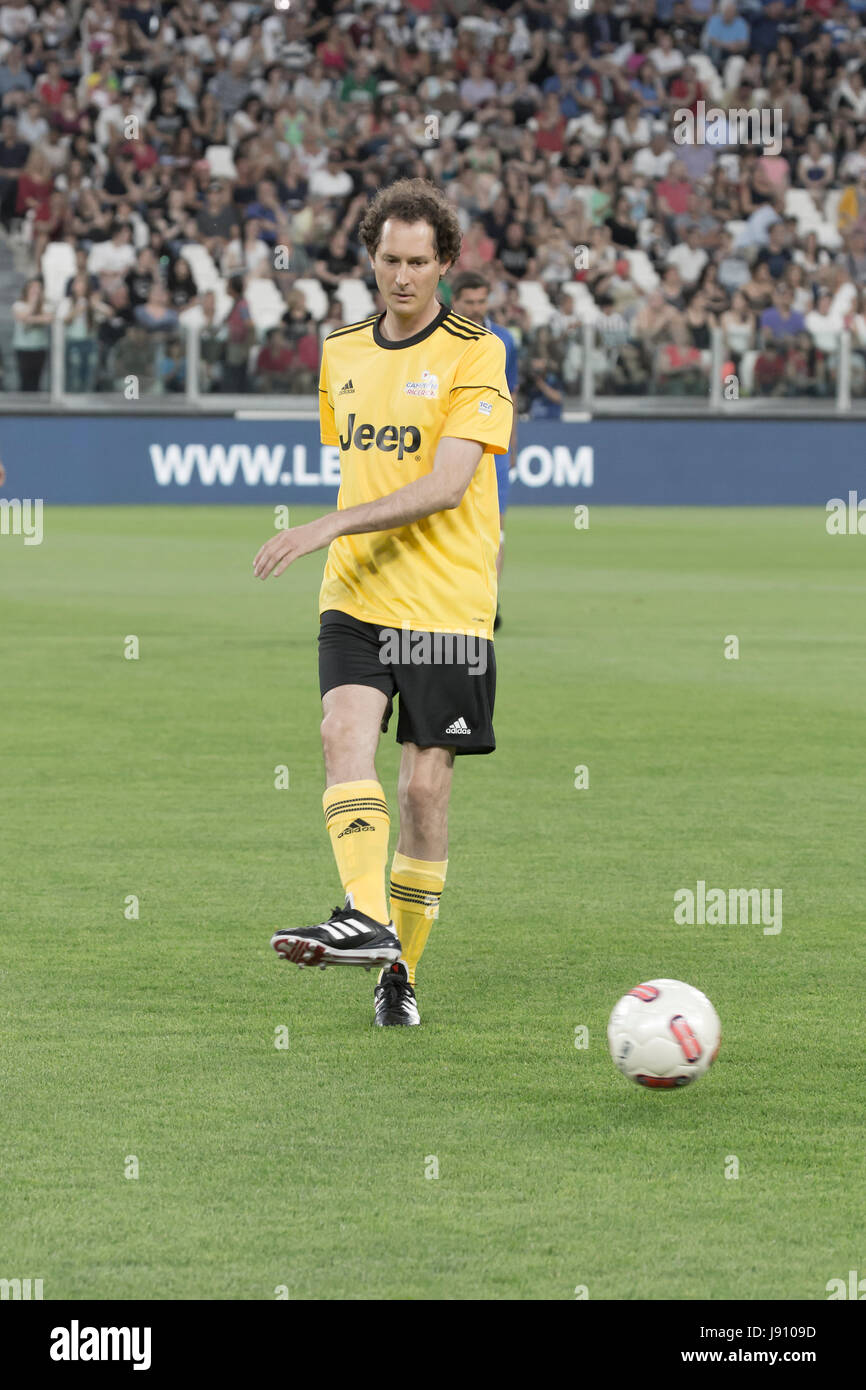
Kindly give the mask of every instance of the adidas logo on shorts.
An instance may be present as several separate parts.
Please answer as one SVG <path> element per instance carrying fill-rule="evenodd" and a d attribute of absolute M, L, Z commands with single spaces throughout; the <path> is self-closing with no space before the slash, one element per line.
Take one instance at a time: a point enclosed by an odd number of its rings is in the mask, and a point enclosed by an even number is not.
<path fill-rule="evenodd" d="M 471 735 L 471 730 L 462 716 L 461 716 L 445 729 L 445 734 Z"/>
<path fill-rule="evenodd" d="M 341 838 L 347 834 L 365 831 L 372 831 L 374 827 L 361 818 L 357 818 L 348 825 L 343 831 L 338 834 L 337 838 Z"/>

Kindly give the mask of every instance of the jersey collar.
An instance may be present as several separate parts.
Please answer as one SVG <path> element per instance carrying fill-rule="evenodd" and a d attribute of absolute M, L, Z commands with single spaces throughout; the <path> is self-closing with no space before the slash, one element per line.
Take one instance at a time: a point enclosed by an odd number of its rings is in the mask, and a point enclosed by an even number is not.
<path fill-rule="evenodd" d="M 377 318 L 373 326 L 373 335 L 376 345 L 382 348 L 391 350 L 411 347 L 423 341 L 428 337 L 438 328 L 450 311 L 448 306 L 442 305 L 436 317 L 423 329 L 416 334 L 409 338 L 397 341 L 388 340 L 383 337 L 380 331 L 380 325 L 384 317 L 384 313 Z"/>

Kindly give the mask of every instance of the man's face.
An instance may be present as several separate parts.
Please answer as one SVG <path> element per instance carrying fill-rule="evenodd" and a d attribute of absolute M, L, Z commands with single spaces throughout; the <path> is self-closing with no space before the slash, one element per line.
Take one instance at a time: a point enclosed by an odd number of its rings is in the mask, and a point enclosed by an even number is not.
<path fill-rule="evenodd" d="M 482 325 L 487 314 L 487 308 L 489 293 L 487 288 L 482 286 L 477 288 L 465 288 L 457 295 L 452 298 L 452 307 L 455 312 Z"/>
<path fill-rule="evenodd" d="M 384 223 L 375 255 L 371 262 L 379 290 L 388 308 L 397 315 L 415 315 L 425 307 L 432 298 L 441 276 L 447 271 L 450 263 L 438 261 L 435 250 L 433 227 L 425 221 L 410 223 L 389 219 Z"/>

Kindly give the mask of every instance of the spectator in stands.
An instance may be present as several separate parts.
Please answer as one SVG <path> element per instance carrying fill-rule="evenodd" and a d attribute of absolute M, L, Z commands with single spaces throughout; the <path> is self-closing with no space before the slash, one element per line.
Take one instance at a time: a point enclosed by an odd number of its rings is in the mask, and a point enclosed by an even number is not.
<path fill-rule="evenodd" d="M 663 344 L 685 344 L 686 335 L 682 314 L 675 306 L 666 300 L 660 290 L 653 290 L 636 314 L 632 327 L 633 340 L 643 349 L 643 359 L 646 369 L 650 368 L 654 362 L 656 351 Z"/>
<path fill-rule="evenodd" d="M 750 278 L 742 286 L 743 292 L 752 309 L 759 314 L 770 307 L 773 301 L 774 287 L 769 265 L 765 261 L 756 264 Z"/>
<path fill-rule="evenodd" d="M 134 314 L 127 287 L 123 282 L 113 284 L 105 294 L 98 289 L 94 305 L 98 327 L 97 332 L 99 348 L 98 375 L 101 380 L 107 380 L 109 375 L 109 365 L 113 349 L 122 339 L 134 321 Z"/>
<path fill-rule="evenodd" d="M 792 307 L 797 311 L 805 315 L 813 308 L 813 294 L 811 288 L 806 282 L 806 276 L 803 267 L 793 262 L 787 266 L 783 277 L 784 283 L 792 290 Z"/>
<path fill-rule="evenodd" d="M 526 407 L 530 419 L 560 419 L 562 414 L 563 390 L 562 380 L 549 361 L 542 355 L 532 353 L 524 365 L 521 374 L 521 382 L 525 384 L 525 393 Z"/>
<path fill-rule="evenodd" d="M 746 297 L 740 289 L 733 293 L 730 309 L 722 315 L 721 325 L 725 350 L 733 360 L 735 371 L 739 372 L 743 355 L 754 347 L 756 338 L 756 325 L 755 316 Z"/>
<path fill-rule="evenodd" d="M 16 212 L 18 180 L 27 163 L 29 151 L 27 144 L 18 137 L 16 119 L 11 113 L 3 116 L 0 126 L 0 222 L 8 229 Z"/>
<path fill-rule="evenodd" d="M 205 204 L 196 214 L 196 227 L 203 245 L 213 259 L 218 260 L 231 239 L 239 235 L 240 222 L 237 208 L 232 204 L 228 192 L 220 181 L 213 181 L 208 185 Z"/>
<path fill-rule="evenodd" d="M 43 254 L 50 243 L 64 241 L 71 233 L 73 214 L 66 197 L 61 191 L 55 190 L 50 195 L 46 203 L 42 203 L 36 210 L 33 221 L 33 233 L 32 252 L 35 263 L 41 266 Z"/>
<path fill-rule="evenodd" d="M 677 269 L 684 285 L 688 288 L 696 285 L 708 261 L 708 254 L 700 244 L 700 231 L 696 223 L 690 222 L 685 234 L 685 241 L 675 244 L 667 255 L 667 264 Z"/>
<path fill-rule="evenodd" d="M 65 390 L 71 393 L 86 393 L 92 390 L 95 376 L 97 352 L 97 322 L 96 309 L 97 297 L 92 288 L 87 274 L 79 272 L 74 276 L 59 310 L 65 333 Z"/>
<path fill-rule="evenodd" d="M 776 342 L 805 332 L 805 321 L 803 315 L 793 310 L 792 303 L 793 296 L 790 288 L 783 283 L 775 289 L 772 305 L 760 314 L 760 325 L 762 340 L 765 344 L 771 341 Z"/>
<path fill-rule="evenodd" d="M 839 335 L 844 325 L 844 321 L 840 317 L 833 309 L 833 300 L 829 293 L 824 292 L 818 295 L 816 305 L 805 314 L 805 326 L 815 347 L 821 354 L 828 355 L 835 353 L 839 344 Z"/>
<path fill-rule="evenodd" d="M 168 289 L 159 281 L 155 281 L 151 288 L 147 301 L 134 309 L 134 322 L 151 334 L 174 331 L 178 323 L 178 313 L 172 306 Z"/>
<path fill-rule="evenodd" d="M 341 228 L 336 231 L 331 239 L 314 251 L 314 273 L 327 290 L 339 286 L 342 280 L 360 278 L 363 273 L 357 249 L 350 247 L 346 231 Z"/>
<path fill-rule="evenodd" d="M 502 274 L 508 284 L 516 284 L 527 278 L 533 278 L 535 268 L 532 253 L 532 248 L 525 227 L 518 221 L 509 225 L 506 231 L 504 244 L 499 252 L 498 263 Z"/>
<path fill-rule="evenodd" d="M 766 263 L 773 280 L 778 281 L 783 277 L 792 259 L 792 255 L 786 244 L 786 226 L 780 219 L 769 228 L 768 243 L 758 252 L 757 265 Z"/>
<path fill-rule="evenodd" d="M 652 130 L 650 119 L 642 113 L 642 102 L 638 100 L 629 100 L 625 106 L 624 114 L 613 121 L 610 132 L 617 138 L 624 149 L 629 151 L 647 146 L 651 142 Z"/>
<path fill-rule="evenodd" d="M 124 391 L 132 379 L 139 394 L 152 392 L 156 378 L 156 345 L 144 324 L 133 322 L 118 342 L 109 359 L 111 390 Z"/>
<path fill-rule="evenodd" d="M 628 197 L 623 193 L 618 197 L 612 214 L 605 219 L 606 225 L 610 229 L 612 242 L 616 247 L 631 250 L 636 249 L 638 242 L 637 227 L 633 217 Z"/>
<path fill-rule="evenodd" d="M 703 31 L 701 45 L 714 65 L 720 70 L 729 57 L 746 53 L 749 39 L 749 26 L 743 18 L 738 15 L 734 0 L 722 0 L 719 10 L 710 16 Z"/>
<path fill-rule="evenodd" d="M 129 268 L 123 280 L 128 290 L 130 302 L 134 309 L 148 301 L 152 287 L 159 279 L 159 266 L 153 247 L 149 245 L 141 248 L 137 255 L 135 263 Z"/>
<path fill-rule="evenodd" d="M 221 273 L 225 276 L 243 275 L 247 274 L 258 275 L 265 273 L 272 263 L 273 252 L 262 236 L 263 222 L 254 216 L 247 216 L 244 221 L 242 237 L 237 237 L 229 243 L 218 262 Z M 296 263 L 290 257 L 290 264 L 297 268 Z"/>
<path fill-rule="evenodd" d="M 18 179 L 15 210 L 15 215 L 20 218 L 25 218 L 29 212 L 36 216 L 40 210 L 46 208 L 54 185 L 54 180 L 51 168 L 42 151 L 37 148 L 32 148 Z"/>
<path fill-rule="evenodd" d="M 830 185 L 835 173 L 835 162 L 832 154 L 822 149 L 820 140 L 815 136 L 810 136 L 806 142 L 806 150 L 797 162 L 796 175 L 798 183 L 805 188 L 822 190 Z"/>
<path fill-rule="evenodd" d="M 17 113 L 27 102 L 33 86 L 33 78 L 25 66 L 22 49 L 17 43 L 13 43 L 0 66 L 0 108 L 11 114 Z M 7 11 L 5 5 L 0 15 Z"/>
<path fill-rule="evenodd" d="M 281 323 L 267 332 L 264 345 L 259 351 L 256 364 L 255 390 L 266 393 L 285 393 L 288 388 L 288 380 L 294 357 L 294 353 L 286 338 L 283 327 Z"/>
<path fill-rule="evenodd" d="M 16 356 L 20 391 L 38 392 L 50 345 L 50 326 L 54 317 L 44 298 L 44 286 L 40 277 L 33 277 L 24 284 L 20 299 L 12 306 L 14 324 L 12 346 Z"/>
<path fill-rule="evenodd" d="M 167 279 L 167 289 L 171 306 L 179 312 L 198 303 L 198 293 L 189 262 L 181 255 L 169 267 Z"/>
<path fill-rule="evenodd" d="M 40 145 L 46 140 L 50 127 L 47 118 L 42 114 L 43 110 L 42 102 L 38 99 L 28 101 L 18 113 L 18 136 L 29 145 Z"/>
<path fill-rule="evenodd" d="M 248 302 L 245 295 L 243 278 L 236 274 L 230 280 L 227 288 L 233 302 L 226 320 L 227 337 L 224 360 L 223 389 L 231 393 L 243 393 L 249 389 L 248 369 L 251 350 L 256 340 L 256 332 Z"/>
<path fill-rule="evenodd" d="M 97 242 L 92 246 L 88 258 L 88 270 L 91 275 L 99 276 L 104 285 L 121 280 L 136 262 L 136 252 L 132 242 L 132 231 L 128 223 L 116 222 L 112 225 L 110 240 Z"/>
<path fill-rule="evenodd" d="M 704 292 L 698 285 L 692 292 L 684 316 L 684 322 L 687 344 L 702 351 L 707 351 L 711 348 L 713 331 L 717 322 L 716 318 L 708 311 Z"/>

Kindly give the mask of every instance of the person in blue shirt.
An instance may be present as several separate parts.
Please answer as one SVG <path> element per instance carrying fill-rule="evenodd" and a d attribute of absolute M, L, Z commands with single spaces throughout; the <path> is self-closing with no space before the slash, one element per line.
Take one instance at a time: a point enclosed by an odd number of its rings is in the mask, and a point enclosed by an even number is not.
<path fill-rule="evenodd" d="M 714 65 L 720 68 L 729 56 L 745 52 L 749 43 L 750 31 L 748 23 L 738 14 L 734 0 L 722 0 L 719 10 L 710 17 L 704 29 L 700 45 L 707 53 Z"/>
<path fill-rule="evenodd" d="M 509 390 L 515 403 L 512 431 L 508 455 L 495 455 L 500 515 L 500 545 L 497 557 L 497 576 L 500 586 L 504 557 L 505 519 L 511 470 L 516 466 L 517 428 L 516 396 L 517 392 L 517 351 L 513 336 L 508 329 L 489 318 L 487 312 L 489 285 L 484 276 L 475 271 L 464 271 L 455 275 L 451 283 L 451 307 L 453 311 L 486 327 L 503 341 L 506 352 L 505 374 Z M 500 604 L 497 608 L 494 631 L 501 625 Z"/>

